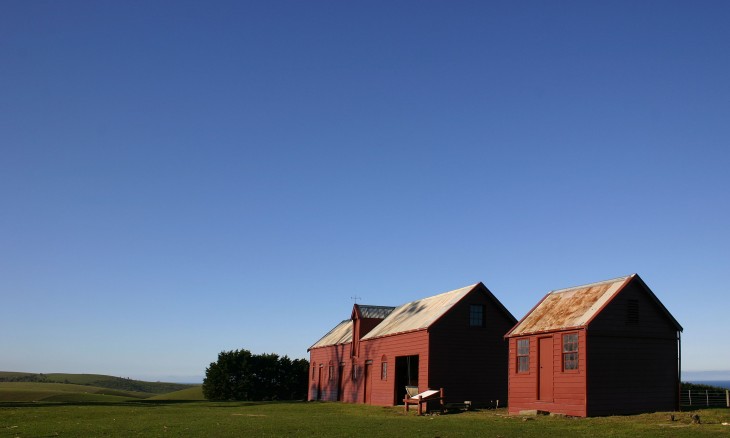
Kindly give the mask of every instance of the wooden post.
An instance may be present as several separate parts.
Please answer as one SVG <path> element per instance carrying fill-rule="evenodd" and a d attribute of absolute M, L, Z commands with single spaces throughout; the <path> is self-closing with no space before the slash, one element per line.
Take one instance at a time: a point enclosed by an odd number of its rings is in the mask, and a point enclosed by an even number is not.
<path fill-rule="evenodd" d="M 710 406 L 709 401 L 709 397 L 708 390 L 706 390 L 706 406 L 708 407 Z"/>
<path fill-rule="evenodd" d="M 726 390 L 726 405 L 729 409 L 730 407 L 730 390 Z"/>
<path fill-rule="evenodd" d="M 689 402 L 689 406 L 693 406 L 692 405 L 691 390 L 688 390 L 688 396 Z"/>
<path fill-rule="evenodd" d="M 444 390 L 443 388 L 440 388 L 440 408 L 442 415 L 445 411 Z"/>
<path fill-rule="evenodd" d="M 418 400 L 418 414 L 419 416 L 423 415 L 423 410 L 422 397 L 423 396 L 419 395 Z"/>

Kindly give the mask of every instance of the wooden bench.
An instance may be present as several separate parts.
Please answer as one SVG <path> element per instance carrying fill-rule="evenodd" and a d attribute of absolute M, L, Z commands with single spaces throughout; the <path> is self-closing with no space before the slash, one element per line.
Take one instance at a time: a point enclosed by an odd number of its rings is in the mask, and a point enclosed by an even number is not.
<path fill-rule="evenodd" d="M 417 405 L 417 409 L 418 415 L 423 415 L 424 411 L 423 406 L 432 401 L 438 401 L 440 406 L 440 411 L 443 413 L 445 409 L 444 403 L 444 391 L 442 387 L 438 390 L 432 390 L 430 389 L 417 394 L 413 396 L 406 395 L 404 399 L 405 412 L 409 412 L 409 405 Z"/>

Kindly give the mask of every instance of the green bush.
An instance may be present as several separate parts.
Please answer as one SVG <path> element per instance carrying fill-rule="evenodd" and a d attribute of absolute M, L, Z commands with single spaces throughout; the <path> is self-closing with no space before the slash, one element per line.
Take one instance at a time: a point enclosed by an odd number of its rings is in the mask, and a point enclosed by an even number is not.
<path fill-rule="evenodd" d="M 308 361 L 304 359 L 296 359 L 292 360 L 286 356 L 280 357 L 276 354 L 268 354 L 254 355 L 250 351 L 243 349 L 219 353 L 217 362 L 213 362 L 207 369 L 202 389 L 206 399 L 219 401 L 226 400 L 252 401 L 273 400 L 297 400 L 306 398 L 307 387 Z"/>

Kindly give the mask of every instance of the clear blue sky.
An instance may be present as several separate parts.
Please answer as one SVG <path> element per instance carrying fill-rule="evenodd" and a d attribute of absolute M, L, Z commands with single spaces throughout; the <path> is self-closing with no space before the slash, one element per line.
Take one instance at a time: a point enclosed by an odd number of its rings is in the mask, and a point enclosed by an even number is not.
<path fill-rule="evenodd" d="M 730 370 L 727 274 L 730 270 L 730 3 L 724 1 L 520 2 L 383 1 L 351 2 L 26 1 L 4 0 L 0 6 L 0 332 L 0 370 L 43 372 L 87 372 L 157 379 L 184 379 L 201 376 L 220 351 L 240 348 L 307 358 L 306 348 L 350 313 L 354 295 L 366 304 L 395 305 L 481 281 L 520 319 L 548 291 L 638 272 L 684 327 L 684 370 Z"/>

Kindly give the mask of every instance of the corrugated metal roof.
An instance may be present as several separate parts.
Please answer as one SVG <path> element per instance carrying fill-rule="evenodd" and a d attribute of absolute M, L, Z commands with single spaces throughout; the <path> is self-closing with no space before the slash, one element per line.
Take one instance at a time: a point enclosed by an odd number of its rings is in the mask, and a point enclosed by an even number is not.
<path fill-rule="evenodd" d="M 386 318 L 365 336 L 361 340 L 371 339 L 388 335 L 427 328 L 437 320 L 467 294 L 478 285 L 478 283 L 466 287 L 408 303 L 395 308 Z"/>
<path fill-rule="evenodd" d="M 384 306 L 362 305 L 357 305 L 363 318 L 368 318 L 383 319 L 387 317 L 396 307 L 390 306 Z"/>
<path fill-rule="evenodd" d="M 509 334 L 509 336 L 524 335 L 534 333 L 581 327 L 587 324 L 605 304 L 613 298 L 634 275 L 630 275 L 600 282 L 550 292 Z"/>
<path fill-rule="evenodd" d="M 327 346 L 343 344 L 352 342 L 352 321 L 349 319 L 341 322 L 331 330 L 318 341 L 307 350 L 315 348 Z"/>

